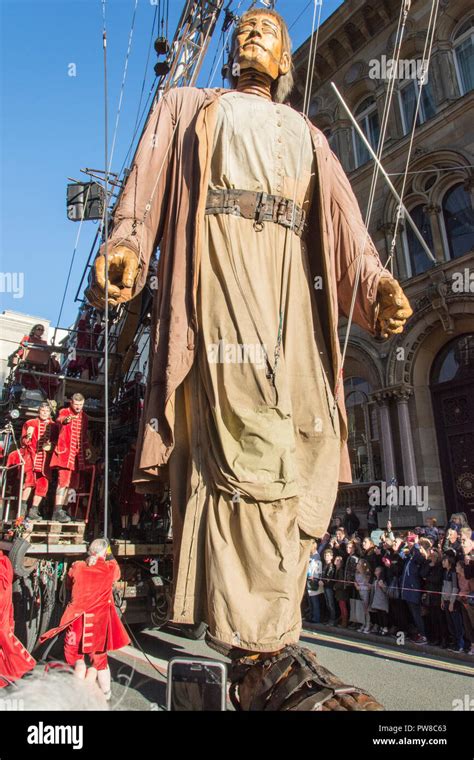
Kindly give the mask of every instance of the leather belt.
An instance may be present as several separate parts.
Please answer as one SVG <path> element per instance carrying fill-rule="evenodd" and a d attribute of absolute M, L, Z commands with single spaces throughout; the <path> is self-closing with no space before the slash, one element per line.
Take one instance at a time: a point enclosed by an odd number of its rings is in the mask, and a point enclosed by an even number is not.
<path fill-rule="evenodd" d="M 306 212 L 291 200 L 282 196 L 268 194 L 263 192 L 259 192 L 236 189 L 209 189 L 206 202 L 205 214 L 231 214 L 254 220 L 254 229 L 261 230 L 265 221 L 273 222 L 294 230 L 295 234 L 300 237 L 305 233 Z"/>

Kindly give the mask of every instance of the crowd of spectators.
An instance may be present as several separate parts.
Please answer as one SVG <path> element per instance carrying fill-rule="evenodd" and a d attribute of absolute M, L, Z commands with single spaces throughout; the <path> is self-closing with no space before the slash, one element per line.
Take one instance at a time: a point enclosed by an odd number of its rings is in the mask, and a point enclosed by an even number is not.
<path fill-rule="evenodd" d="M 308 571 L 306 596 L 307 606 L 306 621 L 355 629 L 366 634 L 371 633 L 399 638 L 401 633 L 417 644 L 429 644 L 453 651 L 474 655 L 474 548 L 473 533 L 464 513 L 453 514 L 443 530 L 439 529 L 435 518 L 429 518 L 426 525 L 405 531 L 394 531 L 390 520 L 384 530 L 374 530 L 363 536 L 357 516 L 348 507 L 344 519 L 336 518 L 330 533 L 326 533 L 319 542 L 312 542 Z"/>

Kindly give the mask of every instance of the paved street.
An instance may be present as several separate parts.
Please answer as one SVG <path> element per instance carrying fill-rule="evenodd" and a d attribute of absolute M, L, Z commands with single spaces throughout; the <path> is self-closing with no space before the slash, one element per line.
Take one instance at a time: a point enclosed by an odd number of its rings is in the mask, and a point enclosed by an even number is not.
<path fill-rule="evenodd" d="M 315 651 L 321 663 L 349 683 L 354 683 L 369 691 L 389 710 L 453 710 L 453 700 L 474 697 L 473 679 L 474 663 L 450 660 L 449 656 L 435 658 L 405 649 L 353 638 L 335 633 L 305 631 L 300 642 Z M 162 710 L 165 704 L 167 663 L 172 657 L 193 655 L 213 659 L 223 659 L 202 641 L 194 641 L 167 631 L 149 631 L 137 634 L 137 641 L 144 652 L 128 647 L 110 657 L 115 682 L 113 687 L 112 710 Z"/>

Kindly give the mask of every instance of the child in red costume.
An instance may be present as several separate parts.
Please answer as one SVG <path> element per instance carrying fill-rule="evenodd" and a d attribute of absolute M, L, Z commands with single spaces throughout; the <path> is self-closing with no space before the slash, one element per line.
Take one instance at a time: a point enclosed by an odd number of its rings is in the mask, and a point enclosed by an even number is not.
<path fill-rule="evenodd" d="M 7 686 L 10 682 L 20 678 L 35 667 L 36 662 L 23 646 L 14 634 L 14 626 L 12 596 L 13 568 L 7 556 L 0 550 L 0 688 Z"/>
<path fill-rule="evenodd" d="M 71 518 L 65 508 L 68 501 L 69 490 L 77 490 L 79 484 L 80 472 L 85 469 L 86 462 L 91 456 L 88 440 L 88 418 L 83 409 L 85 399 L 82 394 L 76 393 L 71 398 L 69 407 L 60 411 L 57 421 L 59 429 L 58 441 L 51 460 L 51 467 L 58 468 L 58 481 L 55 508 L 52 519 L 61 522 L 70 522 Z"/>
<path fill-rule="evenodd" d="M 57 426 L 51 421 L 51 409 L 49 403 L 45 402 L 40 405 L 38 418 L 26 421 L 23 427 L 21 438 L 22 448 L 21 452 L 25 462 L 25 478 L 22 496 L 22 513 L 26 512 L 28 500 L 32 490 L 34 491 L 33 502 L 28 514 L 29 519 L 41 520 L 38 510 L 42 500 L 48 492 L 51 475 L 50 465 L 53 447 L 57 438 Z"/>
<path fill-rule="evenodd" d="M 68 577 L 72 585 L 72 596 L 58 627 L 47 632 L 40 639 L 41 643 L 67 628 L 64 651 L 67 664 L 74 666 L 77 676 L 94 682 L 98 677 L 99 685 L 108 700 L 110 697 L 110 672 L 107 661 L 107 651 L 119 649 L 128 644 L 130 640 L 115 608 L 113 596 L 113 583 L 120 578 L 120 569 L 115 559 L 106 560 L 106 556 L 110 551 L 107 539 L 95 539 L 89 546 L 87 560 L 75 562 L 69 571 Z M 84 655 L 90 655 L 92 666 L 87 670 Z"/>

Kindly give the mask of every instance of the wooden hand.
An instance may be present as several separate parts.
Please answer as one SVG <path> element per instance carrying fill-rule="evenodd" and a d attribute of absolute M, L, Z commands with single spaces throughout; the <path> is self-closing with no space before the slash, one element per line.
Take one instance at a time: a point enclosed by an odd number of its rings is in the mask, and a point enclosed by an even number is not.
<path fill-rule="evenodd" d="M 390 277 L 382 277 L 379 282 L 377 292 L 376 307 L 378 311 L 376 326 L 376 330 L 381 337 L 387 338 L 394 334 L 398 334 L 403 331 L 406 321 L 413 313 L 409 302 L 397 280 Z"/>
<path fill-rule="evenodd" d="M 126 246 L 119 245 L 108 252 L 108 297 L 110 305 L 114 306 L 129 301 L 133 296 L 133 289 L 139 270 L 139 262 L 137 254 Z M 105 279 L 106 261 L 104 255 L 98 255 L 95 260 L 92 272 L 90 285 L 85 294 L 90 304 L 102 310 L 105 306 Z"/>

